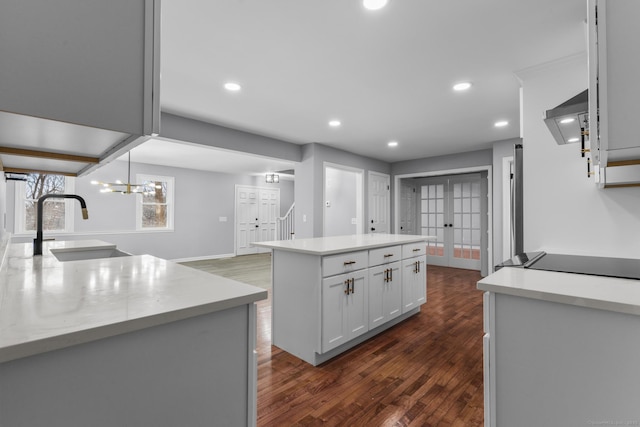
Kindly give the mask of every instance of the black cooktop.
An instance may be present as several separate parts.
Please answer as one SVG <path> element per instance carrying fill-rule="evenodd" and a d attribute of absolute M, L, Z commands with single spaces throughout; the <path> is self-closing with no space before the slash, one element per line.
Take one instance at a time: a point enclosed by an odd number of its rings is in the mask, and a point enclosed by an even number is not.
<path fill-rule="evenodd" d="M 543 255 L 523 267 L 535 270 L 553 271 L 602 276 L 635 279 L 640 280 L 640 259 L 632 259 L 601 257 L 569 255 L 557 254 L 543 254 Z"/>

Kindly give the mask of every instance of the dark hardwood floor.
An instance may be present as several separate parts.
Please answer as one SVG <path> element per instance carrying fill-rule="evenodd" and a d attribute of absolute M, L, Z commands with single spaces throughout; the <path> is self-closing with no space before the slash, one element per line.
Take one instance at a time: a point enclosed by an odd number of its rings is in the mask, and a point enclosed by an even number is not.
<path fill-rule="evenodd" d="M 482 326 L 482 292 L 476 289 L 476 282 L 481 278 L 478 271 L 429 266 L 427 275 L 428 299 L 419 314 L 318 367 L 314 367 L 271 345 L 271 299 L 261 301 L 258 306 L 258 426 L 479 426 L 483 425 Z"/>

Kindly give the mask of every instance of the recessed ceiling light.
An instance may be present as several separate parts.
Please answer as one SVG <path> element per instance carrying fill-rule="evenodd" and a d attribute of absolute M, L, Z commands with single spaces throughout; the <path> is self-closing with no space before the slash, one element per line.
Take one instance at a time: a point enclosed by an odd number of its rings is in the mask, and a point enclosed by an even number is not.
<path fill-rule="evenodd" d="M 388 147 L 396 147 L 398 146 L 398 142 L 396 141 L 391 141 L 387 143 Z"/>
<path fill-rule="evenodd" d="M 338 120 L 333 120 L 329 121 L 329 126 L 333 127 L 337 127 L 341 126 L 341 122 Z"/>
<path fill-rule="evenodd" d="M 460 82 L 462 83 L 455 84 L 452 88 L 456 91 L 463 91 L 468 89 L 471 87 L 471 83 L 467 82 Z"/>
<path fill-rule="evenodd" d="M 371 10 L 378 10 L 382 8 L 387 4 L 388 0 L 363 0 L 363 5 L 366 9 Z"/>
<path fill-rule="evenodd" d="M 570 143 L 577 142 L 579 141 L 579 138 L 575 137 L 573 138 L 571 138 L 566 141 Z"/>
<path fill-rule="evenodd" d="M 508 125 L 510 123 L 507 121 L 498 121 L 493 125 L 496 127 L 504 127 Z"/>
<path fill-rule="evenodd" d="M 224 88 L 229 91 L 236 92 L 241 90 L 241 86 L 237 83 L 233 82 L 228 82 L 224 84 Z"/>
<path fill-rule="evenodd" d="M 575 118 L 565 118 L 560 121 L 561 124 L 565 124 L 570 123 L 575 121 Z"/>

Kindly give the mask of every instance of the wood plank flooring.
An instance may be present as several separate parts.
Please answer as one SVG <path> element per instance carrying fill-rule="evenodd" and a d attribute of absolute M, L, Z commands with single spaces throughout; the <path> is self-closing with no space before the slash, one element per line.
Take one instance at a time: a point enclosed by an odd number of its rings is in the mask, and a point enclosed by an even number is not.
<path fill-rule="evenodd" d="M 271 298 L 258 302 L 258 426 L 461 426 L 470 427 L 483 425 L 482 326 L 482 292 L 476 289 L 476 283 L 480 278 L 479 272 L 433 266 L 427 266 L 428 298 L 420 313 L 318 367 L 313 366 L 271 345 Z M 270 254 L 258 254 L 225 259 L 184 263 L 189 266 L 270 289 Z"/>
<path fill-rule="evenodd" d="M 260 301 L 258 307 L 258 426 L 479 426 L 483 424 L 482 327 L 482 292 L 476 289 L 476 283 L 480 278 L 479 272 L 433 266 L 428 266 L 428 301 L 419 314 L 318 367 L 314 367 L 271 345 L 271 300 Z"/>

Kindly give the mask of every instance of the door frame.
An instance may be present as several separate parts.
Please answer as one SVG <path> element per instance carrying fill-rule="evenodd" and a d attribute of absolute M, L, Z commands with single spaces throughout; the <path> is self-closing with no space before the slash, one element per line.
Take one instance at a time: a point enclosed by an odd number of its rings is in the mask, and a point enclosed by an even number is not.
<path fill-rule="evenodd" d="M 256 190 L 258 193 L 262 190 L 277 190 L 278 198 L 278 211 L 280 208 L 280 187 L 265 187 L 249 185 L 241 184 L 235 184 L 234 189 L 234 219 L 233 223 L 234 235 L 234 256 L 238 256 L 237 238 L 238 226 L 238 188 L 248 188 Z M 257 248 L 256 253 L 268 252 L 270 249 Z M 280 215 L 280 212 L 277 213 Z M 259 204 L 259 198 L 258 201 Z"/>
<path fill-rule="evenodd" d="M 329 168 L 337 169 L 350 172 L 355 172 L 357 175 L 357 183 L 359 184 L 356 189 L 356 235 L 364 234 L 364 170 L 362 169 L 351 167 L 325 161 L 323 164 L 323 174 L 322 185 L 323 189 L 322 210 L 322 226 L 323 224 L 322 236 L 326 236 L 326 208 L 325 203 L 327 199 L 326 182 L 327 176 L 326 169 Z"/>
<path fill-rule="evenodd" d="M 487 239 L 488 244 L 487 253 L 487 260 L 481 263 L 481 273 L 486 276 L 494 271 L 493 260 L 493 186 L 492 165 L 487 165 L 464 168 L 442 170 L 427 172 L 420 172 L 405 174 L 395 175 L 393 183 L 394 194 L 393 197 L 394 209 L 393 207 L 394 216 L 393 225 L 394 233 L 399 234 L 400 191 L 395 191 L 400 188 L 400 180 L 406 178 L 428 177 L 461 174 L 476 172 L 487 172 L 487 210 L 488 219 L 487 230 Z"/>

